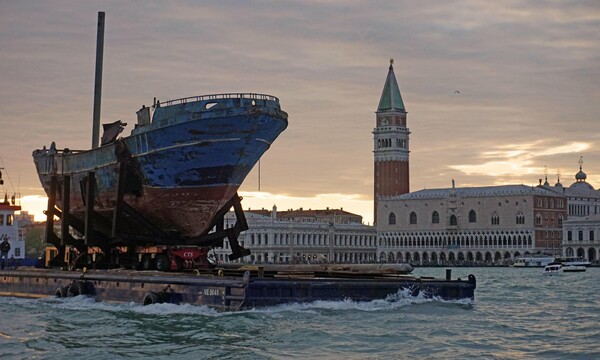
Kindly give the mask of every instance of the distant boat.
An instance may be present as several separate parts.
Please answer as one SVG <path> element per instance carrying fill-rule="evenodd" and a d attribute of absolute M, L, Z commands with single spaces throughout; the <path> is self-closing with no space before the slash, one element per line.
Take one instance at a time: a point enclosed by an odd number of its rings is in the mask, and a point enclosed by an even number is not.
<path fill-rule="evenodd" d="M 584 272 L 588 269 L 584 266 L 570 265 L 562 265 L 563 272 Z"/>
<path fill-rule="evenodd" d="M 554 261 L 560 263 L 564 266 L 569 266 L 586 267 L 591 265 L 591 262 L 588 261 L 581 257 L 556 257 Z"/>
<path fill-rule="evenodd" d="M 544 271 L 543 274 L 549 276 L 557 275 L 561 275 L 563 272 L 563 268 L 561 264 L 559 263 L 550 263 L 544 267 Z"/>
<path fill-rule="evenodd" d="M 54 143 L 48 148 L 33 151 L 33 159 L 42 185 L 50 198 L 53 178 L 58 192 L 56 203 L 59 208 L 68 210 L 73 220 L 83 222 L 86 211 L 86 192 L 88 180 L 93 182 L 93 211 L 111 221 L 119 197 L 149 223 L 175 238 L 186 240 L 208 234 L 218 213 L 233 198 L 245 178 L 263 154 L 288 124 L 287 113 L 280 109 L 279 100 L 274 96 L 252 93 L 236 93 L 199 96 L 155 103 L 152 107 L 143 107 L 138 113 L 138 121 L 130 136 L 116 139 L 125 124 L 119 121 L 106 126 L 101 146 L 86 151 L 58 149 Z M 140 228 L 131 216 L 121 216 L 120 231 L 139 234 Z M 62 195 L 66 184 L 70 195 L 67 203 Z M 99 232 L 102 222 L 94 224 Z"/>
<path fill-rule="evenodd" d="M 552 256 L 524 256 L 522 257 L 517 257 L 514 262 L 512 266 L 515 267 L 544 267 L 551 263 L 556 259 Z"/>
<path fill-rule="evenodd" d="M 573 265 L 562 263 L 558 261 L 557 262 L 553 262 L 545 266 L 544 271 L 544 275 L 551 275 L 560 273 L 583 272 L 587 270 L 586 266 L 578 265 Z"/>

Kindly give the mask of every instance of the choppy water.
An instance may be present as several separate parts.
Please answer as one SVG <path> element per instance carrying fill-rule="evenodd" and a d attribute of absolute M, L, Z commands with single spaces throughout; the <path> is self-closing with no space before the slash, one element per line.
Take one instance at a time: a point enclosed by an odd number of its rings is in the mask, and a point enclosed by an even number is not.
<path fill-rule="evenodd" d="M 317 302 L 310 304 L 278 306 L 264 309 L 234 313 L 218 313 L 205 307 L 163 304 L 144 307 L 136 304 L 97 303 L 85 297 L 31 300 L 0 297 L 0 359 L 118 359 L 141 358 L 164 359 L 287 359 L 291 358 L 332 359 L 600 359 L 600 268 L 590 268 L 584 273 L 565 274 L 557 277 L 544 277 L 540 269 L 489 268 L 454 268 L 452 278 L 475 274 L 478 280 L 475 301 L 446 302 L 412 297 L 400 293 L 391 299 L 366 303 L 340 302 Z M 444 277 L 444 268 L 416 268 L 414 274 Z"/>

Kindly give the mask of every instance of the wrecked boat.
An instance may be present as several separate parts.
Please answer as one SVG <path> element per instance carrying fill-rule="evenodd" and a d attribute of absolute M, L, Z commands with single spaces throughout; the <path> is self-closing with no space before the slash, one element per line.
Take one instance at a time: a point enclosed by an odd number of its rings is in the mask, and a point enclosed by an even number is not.
<path fill-rule="evenodd" d="M 287 126 L 287 114 L 280 109 L 279 100 L 271 95 L 245 93 L 198 96 L 156 103 L 151 107 L 143 107 L 138 114 L 138 121 L 130 136 L 118 139 L 106 137 L 100 147 L 84 151 L 57 148 L 54 143 L 48 148 L 33 151 L 33 158 L 41 183 L 49 197 L 55 196 L 51 178 L 56 177 L 57 196 L 55 204 L 60 208 L 68 208 L 73 218 L 83 222 L 87 205 L 99 214 L 111 219 L 120 197 L 137 213 L 163 231 L 185 240 L 207 234 L 218 211 L 233 198 L 246 176 L 277 137 Z M 127 232 L 137 231 L 139 227 L 131 221 L 121 223 L 121 230 Z M 93 195 L 87 203 L 86 188 Z M 69 190 L 68 197 L 62 195 L 65 186 Z M 120 128 L 124 125 L 119 122 L 110 125 Z M 112 130 L 115 135 L 121 132 Z"/>

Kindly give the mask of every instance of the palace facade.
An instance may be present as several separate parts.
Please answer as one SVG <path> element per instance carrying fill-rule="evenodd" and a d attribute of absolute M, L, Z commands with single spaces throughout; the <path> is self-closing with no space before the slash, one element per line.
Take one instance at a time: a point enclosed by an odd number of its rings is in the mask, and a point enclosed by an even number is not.
<path fill-rule="evenodd" d="M 362 224 L 362 216 L 336 209 L 316 210 L 292 210 L 284 212 L 277 212 L 275 205 L 272 211 L 264 210 L 249 210 L 244 212 L 249 229 L 241 233 L 238 239 L 240 245 L 250 250 L 251 256 L 233 261 L 237 263 L 246 262 L 268 264 L 313 263 L 370 263 L 376 261 L 376 231 L 374 227 Z M 224 239 L 224 247 L 214 250 L 218 260 L 224 263 L 230 262 L 227 256 L 231 252 L 229 242 Z M 235 214 L 231 212 L 226 215 L 226 227 L 232 227 L 236 220 Z"/>
<path fill-rule="evenodd" d="M 561 251 L 562 224 L 567 214 L 566 197 L 545 189 L 521 185 L 434 189 L 422 190 L 399 196 L 379 199 L 378 238 L 378 256 L 381 261 L 396 262 L 407 262 L 419 265 L 456 264 L 488 265 L 510 263 L 515 257 L 538 252 L 559 255 Z"/>

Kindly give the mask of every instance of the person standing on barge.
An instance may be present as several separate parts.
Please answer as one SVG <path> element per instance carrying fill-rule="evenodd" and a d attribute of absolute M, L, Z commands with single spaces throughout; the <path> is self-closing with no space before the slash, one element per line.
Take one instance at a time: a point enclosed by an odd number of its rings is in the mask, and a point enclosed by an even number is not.
<path fill-rule="evenodd" d="M 5 234 L 2 241 L 0 244 L 0 264 L 1 264 L 0 268 L 3 269 L 5 268 L 8 260 L 8 251 L 9 253 L 11 247 L 7 237 Z"/>

